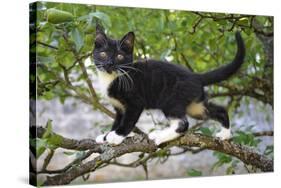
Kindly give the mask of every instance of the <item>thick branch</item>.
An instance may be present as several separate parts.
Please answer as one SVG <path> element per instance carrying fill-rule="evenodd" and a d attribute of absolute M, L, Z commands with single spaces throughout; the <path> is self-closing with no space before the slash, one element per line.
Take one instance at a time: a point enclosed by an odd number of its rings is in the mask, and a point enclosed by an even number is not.
<path fill-rule="evenodd" d="M 101 145 L 97 144 L 93 140 L 89 139 L 79 140 L 70 139 L 62 137 L 62 142 L 57 146 L 62 148 L 78 150 L 86 150 L 90 149 L 101 154 L 94 159 L 79 166 L 74 166 L 66 171 L 58 175 L 53 176 L 49 176 L 43 185 L 61 185 L 69 183 L 76 178 L 90 172 L 94 171 L 102 165 L 106 165 L 113 159 L 128 153 L 136 152 L 151 153 L 155 152 L 158 148 L 169 148 L 175 146 L 183 147 L 187 146 L 192 147 L 198 147 L 202 149 L 207 149 L 221 152 L 238 158 L 244 163 L 248 165 L 252 165 L 259 168 L 263 171 L 268 172 L 273 171 L 273 160 L 269 159 L 261 154 L 257 153 L 251 149 L 240 145 L 235 144 L 230 141 L 225 140 L 225 141 L 199 134 L 188 132 L 183 136 L 175 140 L 161 145 L 157 147 L 153 142 L 147 139 L 146 135 L 142 134 L 138 134 L 131 138 L 127 138 L 121 145 L 117 146 L 110 146 L 105 144 Z M 38 137 L 42 136 L 44 132 L 45 128 L 38 128 Z"/>
<path fill-rule="evenodd" d="M 59 147 L 67 149 L 76 150 L 87 150 L 91 149 L 96 151 L 97 153 L 101 152 L 99 144 L 98 146 L 95 141 L 90 139 L 86 139 L 78 140 L 66 138 L 55 133 L 51 133 L 56 136 L 60 136 L 62 140 L 61 143 L 57 146 Z M 41 127 L 38 127 L 37 130 L 37 137 L 40 138 L 42 137 L 45 131 L 45 128 Z"/>

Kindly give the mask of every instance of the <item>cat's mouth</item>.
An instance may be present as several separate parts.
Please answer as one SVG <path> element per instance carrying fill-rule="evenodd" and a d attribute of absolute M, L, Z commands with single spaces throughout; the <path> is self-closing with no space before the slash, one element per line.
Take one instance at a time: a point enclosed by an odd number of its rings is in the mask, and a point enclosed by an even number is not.
<path fill-rule="evenodd" d="M 116 72 L 118 70 L 114 67 L 116 66 L 107 66 L 104 68 L 104 72 L 105 71 L 110 74 L 113 72 Z"/>
<path fill-rule="evenodd" d="M 114 72 L 117 72 L 117 68 L 113 66 L 98 66 L 96 67 L 100 70 L 98 71 L 106 72 L 110 74 Z"/>
<path fill-rule="evenodd" d="M 115 71 L 113 70 L 106 70 L 107 73 L 111 74 L 111 73 Z"/>

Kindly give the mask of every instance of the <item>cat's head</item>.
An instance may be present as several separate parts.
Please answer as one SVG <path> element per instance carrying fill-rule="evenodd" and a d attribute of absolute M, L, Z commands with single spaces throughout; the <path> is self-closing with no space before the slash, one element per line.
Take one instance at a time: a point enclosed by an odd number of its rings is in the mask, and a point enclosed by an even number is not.
<path fill-rule="evenodd" d="M 94 62 L 99 71 L 105 71 L 109 73 L 116 72 L 121 68 L 133 62 L 133 56 L 134 40 L 135 36 L 133 32 L 130 32 L 125 35 L 121 40 L 116 40 L 112 39 L 107 36 L 106 35 L 101 27 L 102 26 L 97 25 L 96 30 L 96 35 L 93 54 L 94 54 Z"/>

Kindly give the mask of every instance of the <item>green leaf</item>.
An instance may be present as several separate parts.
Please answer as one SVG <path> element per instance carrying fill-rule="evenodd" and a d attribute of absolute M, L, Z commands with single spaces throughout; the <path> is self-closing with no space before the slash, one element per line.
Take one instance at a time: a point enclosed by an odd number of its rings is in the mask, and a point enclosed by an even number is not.
<path fill-rule="evenodd" d="M 43 97 L 44 99 L 49 100 L 53 99 L 54 97 L 54 95 L 52 91 L 46 91 L 45 93 L 44 91 Z"/>
<path fill-rule="evenodd" d="M 106 14 L 102 12 L 96 12 L 88 14 L 93 17 L 95 17 L 101 20 L 107 27 L 111 27 L 112 24 L 111 23 L 110 17 Z"/>
<path fill-rule="evenodd" d="M 214 152 L 213 155 L 219 160 L 212 166 L 212 170 L 214 170 L 218 168 L 219 167 L 223 166 L 224 164 L 228 164 L 232 162 L 232 157 L 223 153 L 219 152 Z"/>
<path fill-rule="evenodd" d="M 56 62 L 58 62 L 53 65 L 57 65 L 59 63 L 65 66 L 66 67 L 72 66 L 75 58 L 74 57 L 73 53 L 65 51 L 64 49 L 61 49 L 57 51 L 56 56 Z"/>
<path fill-rule="evenodd" d="M 39 156 L 41 155 L 43 151 L 42 147 L 45 148 L 56 149 L 61 143 L 63 139 L 62 136 L 54 134 L 52 131 L 52 120 L 49 119 L 46 124 L 46 130 L 43 135 L 42 137 L 43 138 L 39 140 L 39 146 L 37 145 L 36 144 L 36 148 L 38 146 L 40 151 L 37 152 L 39 152 Z M 38 144 L 37 142 L 35 143 Z"/>
<path fill-rule="evenodd" d="M 65 95 L 61 95 L 59 98 L 60 101 L 63 105 L 65 101 L 67 96 Z"/>
<path fill-rule="evenodd" d="M 212 136 L 212 132 L 209 128 L 205 127 L 201 127 L 199 130 L 205 135 L 210 136 Z"/>
<path fill-rule="evenodd" d="M 73 15 L 70 13 L 66 11 L 59 10 L 54 8 L 53 8 L 46 10 L 47 21 L 54 24 L 58 24 L 66 22 L 69 22 L 73 20 Z"/>
<path fill-rule="evenodd" d="M 202 172 L 195 169 L 192 169 L 187 171 L 188 176 L 197 177 L 198 176 L 202 176 Z"/>
<path fill-rule="evenodd" d="M 87 46 L 92 46 L 94 42 L 93 43 L 94 39 L 94 36 L 92 34 L 88 35 L 90 34 L 86 35 L 85 36 L 85 44 L 89 45 Z"/>
<path fill-rule="evenodd" d="M 227 20 L 222 19 L 217 21 L 219 24 L 219 25 L 224 26 L 228 25 L 227 24 Z"/>
<path fill-rule="evenodd" d="M 47 144 L 45 139 L 37 138 L 36 139 L 36 157 L 37 159 L 43 154 L 47 147 Z"/>
<path fill-rule="evenodd" d="M 63 139 L 62 136 L 53 134 L 47 139 L 47 142 L 50 148 L 54 149 L 61 144 Z"/>
<path fill-rule="evenodd" d="M 248 18 L 241 18 L 237 21 L 237 25 L 238 24 L 242 26 L 248 26 L 249 22 Z"/>
<path fill-rule="evenodd" d="M 81 31 L 77 28 L 74 28 L 71 33 L 71 36 L 75 44 L 76 51 L 79 52 L 81 49 L 84 43 L 83 35 Z"/>
<path fill-rule="evenodd" d="M 163 150 L 159 150 L 157 153 L 157 156 L 160 157 L 165 157 L 169 154 L 167 150 L 165 149 L 161 149 Z"/>
<path fill-rule="evenodd" d="M 42 138 L 44 139 L 48 138 L 52 131 L 52 120 L 48 119 L 47 123 L 46 124 L 46 130 L 43 135 Z"/>
<path fill-rule="evenodd" d="M 253 32 L 251 28 L 245 28 L 243 31 L 248 35 L 249 35 Z"/>
<path fill-rule="evenodd" d="M 30 146 L 34 148 L 35 150 L 36 148 L 36 139 L 34 138 L 30 138 L 29 142 L 30 140 Z"/>
<path fill-rule="evenodd" d="M 55 61 L 55 58 L 54 57 L 50 57 L 46 56 L 48 57 L 38 55 L 37 58 L 38 58 L 38 62 L 43 63 L 51 63 Z"/>
<path fill-rule="evenodd" d="M 247 133 L 242 131 L 238 131 L 234 134 L 237 134 L 233 137 L 233 141 L 238 144 L 252 146 L 256 147 L 261 141 L 260 139 L 256 138 L 255 137 L 252 133 Z"/>
<path fill-rule="evenodd" d="M 264 152 L 265 155 L 269 155 L 273 153 L 274 149 L 273 145 L 269 145 L 267 146 L 266 147 L 266 148 Z"/>

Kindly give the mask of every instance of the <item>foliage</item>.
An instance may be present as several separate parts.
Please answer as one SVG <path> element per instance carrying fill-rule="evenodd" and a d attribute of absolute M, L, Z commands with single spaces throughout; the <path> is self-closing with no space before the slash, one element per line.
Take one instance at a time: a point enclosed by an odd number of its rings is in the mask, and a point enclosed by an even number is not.
<path fill-rule="evenodd" d="M 236 135 L 233 137 L 233 141 L 236 143 L 240 144 L 245 145 L 256 147 L 257 147 L 257 146 L 261 141 L 261 140 L 257 138 L 252 134 L 254 133 L 247 133 L 243 131 L 236 131 Z"/>
<path fill-rule="evenodd" d="M 61 65 L 71 72 L 81 73 L 79 67 L 75 66 L 76 59 L 75 55 L 71 52 L 70 48 L 74 47 L 80 58 L 93 50 L 93 43 L 95 27 L 96 22 L 101 22 L 105 27 L 107 34 L 115 38 L 121 38 L 127 31 L 134 31 L 136 35 L 135 54 L 135 59 L 144 58 L 152 58 L 166 60 L 187 66 L 196 72 L 203 72 L 228 62 L 232 60 L 235 53 L 236 48 L 233 31 L 241 31 L 245 40 L 247 52 L 246 63 L 243 67 L 243 76 L 233 78 L 230 84 L 222 86 L 214 86 L 210 89 L 215 93 L 233 90 L 241 91 L 249 91 L 248 96 L 264 95 L 268 92 L 264 88 L 256 87 L 254 91 L 249 89 L 249 85 L 257 86 L 257 84 L 251 84 L 255 78 L 264 75 L 266 60 L 261 42 L 256 37 L 252 23 L 254 19 L 267 28 L 266 32 L 272 32 L 272 28 L 271 17 L 264 17 L 243 15 L 225 14 L 205 14 L 193 12 L 141 9 L 131 8 L 133 9 L 87 5 L 76 5 L 56 3 L 47 3 L 38 3 L 38 10 L 37 23 L 38 31 L 36 39 L 39 44 L 37 50 L 37 54 L 39 63 L 45 64 L 56 73 L 62 73 Z M 56 96 L 64 98 L 72 94 L 63 92 L 66 88 L 61 84 L 56 85 L 55 89 L 50 93 L 46 91 L 56 80 L 52 74 L 39 70 L 38 78 L 41 82 L 49 84 L 39 84 L 39 89 L 42 93 L 41 98 L 50 99 Z M 54 24 L 47 21 L 46 12 L 54 9 L 68 12 L 74 16 L 72 23 L 68 21 Z M 66 42 L 62 36 L 65 32 L 69 37 L 69 42 Z M 76 89 L 82 92 L 87 92 L 82 85 Z M 78 76 L 78 79 L 71 78 L 73 82 L 79 82 L 83 77 Z M 46 47 L 42 43 L 54 46 L 56 50 Z M 149 21 L 144 20 L 149 17 Z"/>
<path fill-rule="evenodd" d="M 36 142 L 33 141 L 32 145 L 35 146 L 36 150 L 36 158 L 39 158 L 45 151 L 47 149 L 53 150 L 57 148 L 57 147 L 62 141 L 62 137 L 58 135 L 53 134 L 52 129 L 52 125 L 51 120 L 48 120 L 47 124 L 46 125 L 46 131 L 42 137 L 43 138 L 36 138 L 35 140 Z"/>

